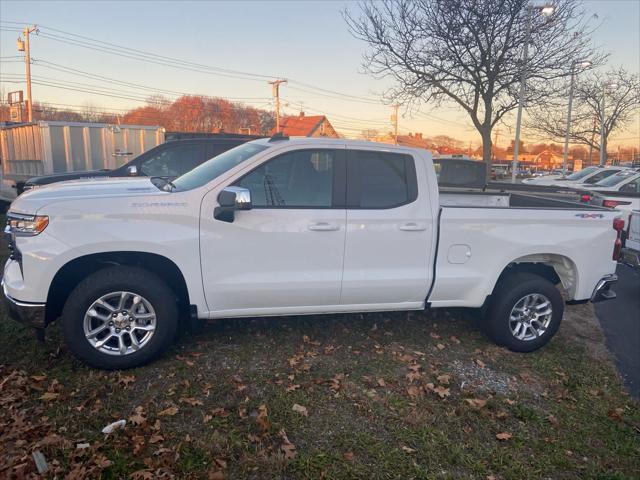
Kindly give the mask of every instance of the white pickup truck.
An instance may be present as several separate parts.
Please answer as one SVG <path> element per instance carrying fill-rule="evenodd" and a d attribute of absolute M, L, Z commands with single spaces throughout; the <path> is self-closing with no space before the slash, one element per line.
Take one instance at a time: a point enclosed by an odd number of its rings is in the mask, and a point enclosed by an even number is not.
<path fill-rule="evenodd" d="M 83 180 L 64 182 L 28 191 L 14 201 L 7 216 L 11 255 L 4 268 L 3 287 L 10 315 L 41 330 L 60 316 L 68 348 L 85 363 L 100 368 L 126 368 L 146 363 L 168 347 L 181 320 L 242 317 L 406 310 L 442 307 L 483 307 L 486 332 L 498 343 L 516 351 L 532 351 L 546 344 L 558 329 L 566 300 L 575 302 L 613 298 L 614 272 L 623 224 L 614 211 L 595 206 L 515 194 L 439 192 L 431 156 L 428 151 L 350 140 L 273 137 L 243 144 L 212 159 L 170 183 L 159 178 Z"/>

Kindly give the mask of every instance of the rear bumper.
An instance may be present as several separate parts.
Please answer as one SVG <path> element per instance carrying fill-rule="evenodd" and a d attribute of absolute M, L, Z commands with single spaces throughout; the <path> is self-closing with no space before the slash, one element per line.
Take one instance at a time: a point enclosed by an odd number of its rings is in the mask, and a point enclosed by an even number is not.
<path fill-rule="evenodd" d="M 44 329 L 46 325 L 45 320 L 45 314 L 46 304 L 22 302 L 12 298 L 7 292 L 3 281 L 2 286 L 3 293 L 2 297 L 4 306 L 10 317 L 14 320 L 29 326 L 40 329 Z"/>
<path fill-rule="evenodd" d="M 612 289 L 611 291 L 611 286 L 617 282 L 618 278 L 616 274 L 610 274 L 601 278 L 598 282 L 594 290 L 590 299 L 594 303 L 606 300 L 611 300 L 616 298 L 616 294 Z"/>

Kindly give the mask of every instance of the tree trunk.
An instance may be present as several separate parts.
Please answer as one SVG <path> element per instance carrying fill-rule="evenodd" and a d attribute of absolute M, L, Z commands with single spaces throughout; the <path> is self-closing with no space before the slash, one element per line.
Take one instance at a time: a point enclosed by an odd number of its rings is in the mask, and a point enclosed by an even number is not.
<path fill-rule="evenodd" d="M 492 162 L 491 160 L 492 152 L 491 128 L 486 128 L 480 131 L 482 140 L 482 151 L 483 161 L 485 162 L 487 173 L 487 180 L 491 180 L 491 166 Z"/>
<path fill-rule="evenodd" d="M 601 147 L 603 153 L 601 155 L 601 162 L 600 166 L 605 166 L 607 162 L 607 146 L 608 140 L 606 136 L 605 136 L 600 147 Z"/>

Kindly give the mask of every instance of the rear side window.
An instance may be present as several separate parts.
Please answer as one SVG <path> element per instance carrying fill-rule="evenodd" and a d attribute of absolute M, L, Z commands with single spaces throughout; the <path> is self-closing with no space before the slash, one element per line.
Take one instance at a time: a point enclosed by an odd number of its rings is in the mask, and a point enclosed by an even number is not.
<path fill-rule="evenodd" d="M 414 160 L 411 155 L 360 150 L 353 150 L 348 153 L 347 198 L 348 208 L 373 209 L 385 209 L 397 207 L 414 201 L 417 197 L 417 184 Z"/>
<path fill-rule="evenodd" d="M 598 173 L 587 179 L 584 183 L 587 184 L 594 184 L 617 173 L 619 171 L 615 170 L 605 170 L 603 171 Z"/>

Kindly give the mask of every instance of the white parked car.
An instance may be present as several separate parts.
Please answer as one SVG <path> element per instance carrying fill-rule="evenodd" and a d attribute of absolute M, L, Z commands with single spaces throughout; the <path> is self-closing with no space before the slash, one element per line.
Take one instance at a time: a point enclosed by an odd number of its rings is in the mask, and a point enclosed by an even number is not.
<path fill-rule="evenodd" d="M 200 319 L 401 310 L 447 307 L 484 307 L 486 332 L 498 343 L 518 352 L 532 351 L 548 343 L 559 327 L 565 303 L 556 284 L 562 285 L 570 302 L 595 301 L 616 297 L 610 286 L 616 281 L 615 270 L 622 226 L 616 212 L 595 206 L 508 193 L 440 193 L 429 151 L 350 140 L 275 137 L 246 143 L 213 158 L 170 183 L 159 178 L 77 180 L 59 183 L 25 192 L 10 207 L 7 226 L 12 254 L 4 267 L 3 290 L 12 316 L 41 329 L 60 316 L 65 339 L 71 351 L 86 364 L 101 368 L 126 368 L 146 363 L 166 349 L 174 337 L 182 311 Z"/>
<path fill-rule="evenodd" d="M 626 169 L 599 182 L 589 187 L 590 200 L 592 204 L 609 208 L 613 208 L 627 212 L 634 210 L 640 210 L 640 171 L 637 169 Z"/>
<path fill-rule="evenodd" d="M 523 183 L 531 185 L 579 188 L 585 188 L 621 171 L 625 170 L 625 167 L 598 167 L 592 166 L 571 174 L 565 177 L 562 174 L 550 175 L 534 178 L 524 179 Z"/>
<path fill-rule="evenodd" d="M 621 256 L 622 261 L 632 266 L 640 267 L 640 210 L 634 210 L 629 214 L 627 227 L 625 233 L 626 235 L 625 244 L 622 249 Z"/>

